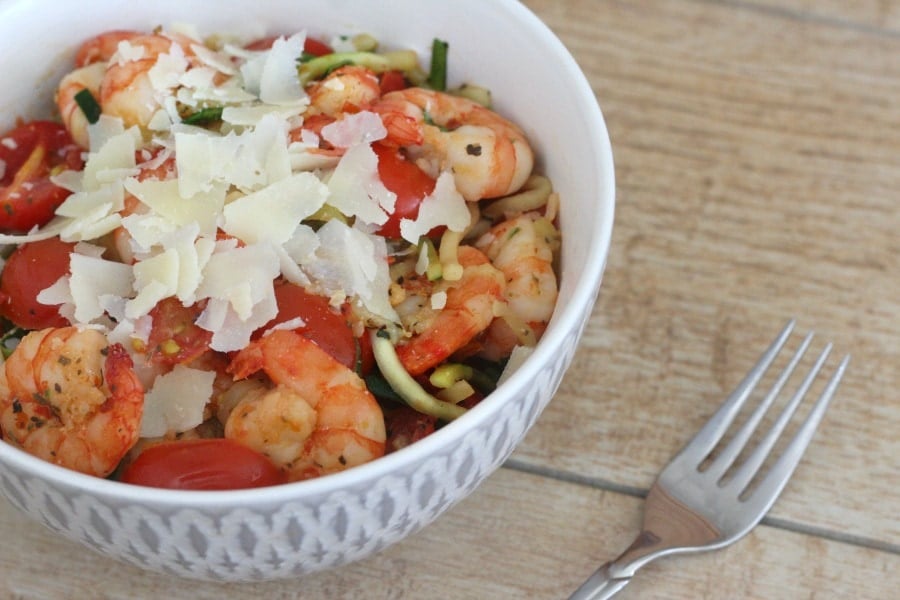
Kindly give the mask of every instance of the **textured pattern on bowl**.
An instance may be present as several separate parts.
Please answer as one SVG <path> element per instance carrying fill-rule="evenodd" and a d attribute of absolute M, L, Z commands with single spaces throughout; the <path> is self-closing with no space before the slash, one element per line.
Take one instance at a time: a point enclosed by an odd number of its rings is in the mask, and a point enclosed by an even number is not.
<path fill-rule="evenodd" d="M 427 53 L 435 33 L 451 42 L 450 80 L 483 82 L 492 89 L 498 109 L 523 126 L 539 152 L 541 165 L 564 200 L 560 217 L 563 234 L 560 299 L 552 321 L 534 353 L 515 374 L 469 414 L 410 447 L 369 464 L 317 480 L 259 490 L 207 493 L 154 490 L 88 477 L 61 469 L 0 443 L 0 493 L 35 520 L 102 553 L 144 568 L 193 578 L 245 581 L 286 577 L 337 566 L 368 556 L 422 528 L 472 491 L 507 458 L 553 396 L 574 353 L 598 291 L 610 242 L 614 203 L 614 175 L 608 135 L 594 95 L 574 60 L 552 33 L 516 0 L 460 0 L 450 3 L 397 0 L 384 4 L 361 0 L 273 0 L 254 4 L 252 20 L 243 0 L 220 0 L 212 12 L 202 0 L 163 0 L 129 5 L 126 12 L 116 0 L 84 0 L 78 3 L 54 3 L 52 10 L 29 0 L 0 0 L 0 32 L 9 46 L 22 49 L 14 58 L 0 59 L 8 83 L 0 92 L 0 127 L 10 126 L 17 117 L 47 116 L 47 101 L 77 43 L 95 33 L 114 28 L 150 28 L 160 23 L 195 23 L 208 32 L 246 30 L 289 32 L 309 27 L 310 33 L 368 31 L 380 39 Z"/>
<path fill-rule="evenodd" d="M 20 509 L 59 532 L 98 551 L 142 567 L 187 577 L 242 581 L 294 576 L 340 565 L 365 557 L 419 530 L 477 487 L 512 451 L 553 395 L 576 348 L 578 332 L 572 332 L 553 362 L 539 372 L 534 385 L 490 419 L 456 439 L 448 438 L 447 444 L 401 470 L 360 478 L 345 487 L 292 500 L 221 510 L 134 505 L 127 499 L 52 484 L 25 471 L 3 467 L 0 478 L 3 493 Z"/>

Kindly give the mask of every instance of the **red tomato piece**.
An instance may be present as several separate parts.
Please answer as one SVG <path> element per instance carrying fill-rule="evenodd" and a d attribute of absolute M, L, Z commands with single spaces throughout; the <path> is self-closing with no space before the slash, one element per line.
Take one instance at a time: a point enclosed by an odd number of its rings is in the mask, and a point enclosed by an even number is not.
<path fill-rule="evenodd" d="M 80 169 L 84 165 L 81 157 L 82 151 L 73 141 L 62 125 L 47 121 L 34 121 L 19 126 L 0 137 L 0 162 L 4 166 L 0 182 L 0 231 L 26 231 L 35 226 L 43 225 L 53 217 L 55 210 L 71 192 L 53 184 L 49 178 L 55 169 Z"/>
<path fill-rule="evenodd" d="M 152 326 L 148 339 L 148 352 L 150 361 L 159 364 L 171 366 L 188 362 L 205 353 L 209 348 L 212 336 L 212 332 L 200 328 L 195 322 L 204 308 L 201 304 L 185 307 L 177 298 L 171 297 L 161 301 L 151 310 Z"/>
<path fill-rule="evenodd" d="M 423 198 L 434 191 L 435 181 L 416 165 L 408 160 L 397 150 L 381 144 L 376 143 L 371 146 L 378 157 L 378 169 L 379 175 L 385 187 L 397 195 L 394 212 L 387 221 L 378 231 L 380 235 L 391 238 L 400 238 L 400 219 L 415 219 L 418 215 L 419 207 Z M 438 235 L 443 228 L 435 228 L 428 235 Z"/>
<path fill-rule="evenodd" d="M 349 368 L 356 369 L 359 344 L 348 322 L 342 314 L 331 306 L 326 298 L 308 292 L 301 287 L 282 280 L 275 283 L 275 293 L 278 309 L 278 315 L 260 330 L 259 334 L 275 325 L 299 318 L 305 323 L 294 330 L 313 341 L 337 360 Z"/>
<path fill-rule="evenodd" d="M 380 88 L 382 95 L 390 92 L 404 89 L 408 87 L 408 84 L 405 77 L 401 71 L 394 70 L 390 70 L 383 73 L 380 80 Z"/>
<path fill-rule="evenodd" d="M 198 439 L 164 442 L 150 446 L 125 468 L 120 479 L 124 482 L 149 487 L 188 490 L 231 490 L 270 486 L 286 483 L 286 477 L 266 456 L 248 447 L 226 438 Z"/>
<path fill-rule="evenodd" d="M 334 52 L 330 46 L 324 42 L 315 38 L 307 37 L 304 43 L 304 51 L 315 56 L 323 56 Z"/>
<path fill-rule="evenodd" d="M 385 409 L 384 413 L 387 436 L 386 443 L 386 453 L 399 450 L 427 436 L 435 431 L 436 418 L 431 416 L 420 413 L 406 405 L 396 405 L 398 406 Z"/>
<path fill-rule="evenodd" d="M 41 329 L 49 327 L 63 327 L 69 325 L 69 321 L 60 315 L 56 306 L 42 304 L 37 301 L 37 295 L 69 272 L 70 254 L 76 244 L 63 242 L 58 237 L 21 245 L 10 255 L 0 277 L 0 314 L 16 325 L 25 329 Z"/>

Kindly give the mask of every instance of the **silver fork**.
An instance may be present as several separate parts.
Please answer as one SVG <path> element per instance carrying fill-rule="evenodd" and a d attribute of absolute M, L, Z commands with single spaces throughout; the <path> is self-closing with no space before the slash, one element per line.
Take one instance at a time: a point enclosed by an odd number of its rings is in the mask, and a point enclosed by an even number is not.
<path fill-rule="evenodd" d="M 807 417 L 771 468 L 750 491 L 748 487 L 760 469 L 824 364 L 832 346 L 828 344 L 772 426 L 742 464 L 733 465 L 770 406 L 779 394 L 810 344 L 813 333 L 808 334 L 762 401 L 720 453 L 710 457 L 746 401 L 790 336 L 795 324 L 792 319 L 724 403 L 696 435 L 663 470 L 649 492 L 645 502 L 642 530 L 630 547 L 615 560 L 602 565 L 568 600 L 602 600 L 610 597 L 626 586 L 637 570 L 651 561 L 670 554 L 715 550 L 734 543 L 756 526 L 772 506 L 794 471 L 820 422 L 849 362 L 849 355 L 843 358 Z"/>

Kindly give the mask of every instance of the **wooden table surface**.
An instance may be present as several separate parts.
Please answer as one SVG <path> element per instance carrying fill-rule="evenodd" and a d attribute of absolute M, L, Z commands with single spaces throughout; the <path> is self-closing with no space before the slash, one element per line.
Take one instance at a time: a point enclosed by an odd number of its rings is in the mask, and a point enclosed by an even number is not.
<path fill-rule="evenodd" d="M 794 477 L 764 523 L 738 544 L 716 553 L 664 560 L 645 568 L 619 598 L 696 599 L 896 598 L 900 579 L 900 209 L 900 0 L 525 0 L 562 39 L 588 75 L 608 122 L 616 158 L 618 201 L 612 249 L 600 297 L 579 352 L 555 399 L 509 462 L 472 495 L 423 532 L 364 562 L 297 580 L 249 586 L 223 586 L 181 581 L 112 563 L 25 521 L 10 505 L 0 500 L 0 598 L 304 598 L 449 599 L 564 598 L 598 565 L 626 548 L 640 523 L 642 498 L 660 468 L 712 411 L 789 317 L 833 340 L 838 353 L 853 353 L 851 366 L 829 413 Z"/>

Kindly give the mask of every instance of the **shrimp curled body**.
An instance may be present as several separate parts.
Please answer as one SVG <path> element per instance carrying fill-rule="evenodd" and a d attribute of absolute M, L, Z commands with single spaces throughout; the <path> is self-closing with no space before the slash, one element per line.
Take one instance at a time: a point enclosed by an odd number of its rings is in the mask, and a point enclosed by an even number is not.
<path fill-rule="evenodd" d="M 131 358 L 120 344 L 109 345 L 104 335 L 96 330 L 65 327 L 30 332 L 21 342 L 0 370 L 0 426 L 5 440 L 42 459 L 83 473 L 104 477 L 110 474 L 138 439 L 143 409 L 144 391 L 134 371 Z"/>
<path fill-rule="evenodd" d="M 225 422 L 225 436 L 265 454 L 294 482 L 340 471 L 379 458 L 384 454 L 386 435 L 383 415 L 380 407 L 359 376 L 333 358 L 312 341 L 293 331 L 277 330 L 246 347 L 236 355 L 228 369 L 238 380 L 263 370 L 275 387 L 262 386 L 250 390 L 231 411 Z"/>
<path fill-rule="evenodd" d="M 464 347 L 476 336 L 486 329 L 494 319 L 494 305 L 503 299 L 505 285 L 503 273 L 493 266 L 482 252 L 470 246 L 459 246 L 459 261 L 463 268 L 462 277 L 456 281 L 443 280 L 426 292 L 432 297 L 437 293 L 445 297 L 444 307 L 438 310 L 432 309 L 427 302 L 412 314 L 407 315 L 401 310 L 401 317 L 407 329 L 417 332 L 406 342 L 397 346 L 397 354 L 402 364 L 411 375 L 419 375 L 436 366 Z"/>
<path fill-rule="evenodd" d="M 533 151 L 521 129 L 496 113 L 475 102 L 465 98 L 421 88 L 408 88 L 385 94 L 372 108 L 382 119 L 388 132 L 387 141 L 405 149 L 424 169 L 433 175 L 442 170 L 449 170 L 453 173 L 457 189 L 468 202 L 503 196 L 517 191 L 531 173 L 534 161 Z"/>
<path fill-rule="evenodd" d="M 353 113 L 366 108 L 378 99 L 380 95 L 379 81 L 376 75 L 370 70 L 359 66 L 349 65 L 337 69 L 321 80 L 313 83 L 307 91 L 309 96 L 311 108 L 310 114 L 323 114 L 336 119 L 345 113 Z"/>
<path fill-rule="evenodd" d="M 186 67 L 188 58 L 193 56 L 189 40 L 179 37 L 123 31 L 113 31 L 86 41 L 78 51 L 76 61 L 77 68 L 63 78 L 57 90 L 56 102 L 64 123 L 73 139 L 83 147 L 88 148 L 87 122 L 75 99 L 77 93 L 86 89 L 96 98 L 104 114 L 121 118 L 126 127 L 135 126 L 145 129 L 160 106 L 160 95 L 153 80 L 152 71 L 162 55 L 168 55 L 171 61 L 184 61 Z"/>
<path fill-rule="evenodd" d="M 505 294 L 506 307 L 505 318 L 497 318 L 491 324 L 483 341 L 482 355 L 493 360 L 509 355 L 515 345 L 524 342 L 530 346 L 540 337 L 552 315 L 558 297 L 558 284 L 553 265 L 554 255 L 559 246 L 559 233 L 553 224 L 537 212 L 528 212 L 498 223 L 476 241 L 475 246 L 484 252 L 495 266 L 503 272 L 506 281 Z"/>

